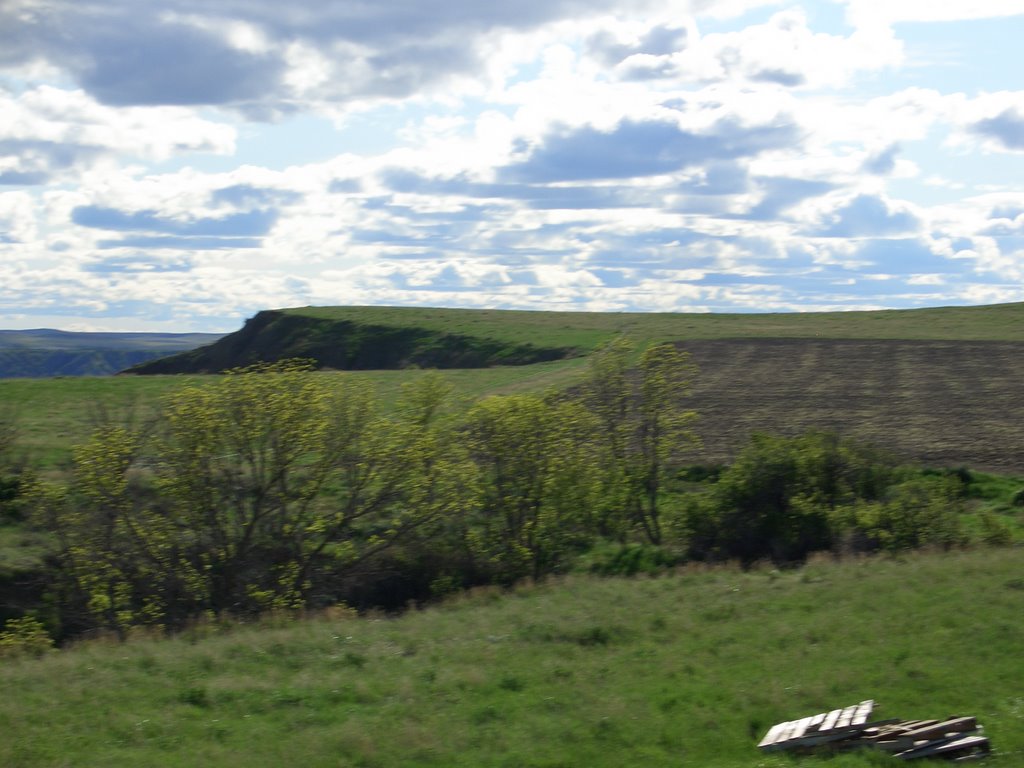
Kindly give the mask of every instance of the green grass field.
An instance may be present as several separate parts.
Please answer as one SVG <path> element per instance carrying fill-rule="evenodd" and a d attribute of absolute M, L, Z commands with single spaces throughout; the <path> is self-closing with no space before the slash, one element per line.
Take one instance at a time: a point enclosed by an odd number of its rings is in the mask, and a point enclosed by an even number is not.
<path fill-rule="evenodd" d="M 744 357 L 713 347 L 699 358 L 703 374 L 697 379 L 698 408 L 704 406 L 712 460 L 726 459 L 752 428 L 776 429 L 776 423 L 791 423 L 803 428 L 822 427 L 810 416 L 822 415 L 827 422 L 843 427 L 843 404 L 829 389 L 829 382 L 841 382 L 847 397 L 852 383 L 863 380 L 856 360 L 832 361 L 807 347 L 799 347 L 799 365 L 790 354 L 774 355 L 761 352 L 760 343 L 775 339 L 801 339 L 808 343 L 832 340 L 937 340 L 966 343 L 999 341 L 1024 344 L 1024 304 L 865 312 L 768 314 L 663 314 L 538 312 L 371 307 L 325 307 L 286 310 L 323 319 L 355 320 L 368 325 L 416 326 L 458 334 L 483 336 L 509 342 L 591 349 L 619 332 L 629 331 L 639 339 L 710 343 L 745 338 L 753 348 L 743 350 Z M 24 445 L 42 466 L 53 467 L 68 458 L 70 446 L 84 438 L 97 408 L 147 412 L 163 394 L 198 379 L 188 376 L 135 376 L 121 377 L 0 380 L 0 402 L 13 406 L 19 415 Z M 960 358 L 956 349 L 944 350 L 942 361 L 931 361 L 911 349 L 894 363 L 877 352 L 868 362 L 870 391 L 881 424 L 893 427 L 896 422 L 881 412 L 886 400 L 886 372 L 891 369 L 901 382 L 897 400 L 908 408 L 919 401 L 928 420 L 951 408 L 919 397 L 912 383 L 943 378 L 940 386 L 963 398 L 980 378 L 1000 395 L 971 405 L 999 412 L 982 417 L 981 434 L 970 433 L 971 442 L 983 448 L 988 430 L 1002 431 L 1006 418 L 1024 407 L 1018 400 L 1007 404 L 1002 391 L 1015 388 L 1024 356 L 1002 347 L 989 372 L 976 351 L 972 353 L 972 381 L 962 382 L 959 369 L 946 371 L 945 365 Z M 572 384 L 585 367 L 585 358 L 530 365 L 444 371 L 461 395 L 473 398 L 495 393 L 563 388 Z M 402 383 L 420 374 L 416 370 L 355 372 L 378 383 L 383 401 L 392 400 Z M 860 402 L 856 413 L 847 408 L 859 434 L 871 438 L 873 421 Z M 793 392 L 816 397 L 830 406 L 824 414 L 819 402 L 793 404 Z M 939 454 L 944 458 L 951 453 L 944 444 Z M 911 448 L 922 443 L 917 435 Z"/>
<path fill-rule="evenodd" d="M 742 338 L 794 338 L 1024 341 L 1024 303 L 973 307 L 955 307 L 857 312 L 751 314 L 545 312 L 525 311 L 440 309 L 403 307 L 311 307 L 282 310 L 289 314 L 394 327 L 420 327 L 432 330 L 490 338 L 512 343 L 528 343 L 590 350 L 615 334 L 627 332 L 645 340 L 684 340 Z"/>
<path fill-rule="evenodd" d="M 1024 690 L 1021 686 L 1021 649 L 1024 645 L 1024 551 L 1018 548 L 838 562 L 816 561 L 799 571 L 692 569 L 657 578 L 611 579 L 571 576 L 505 593 L 487 589 L 397 617 L 338 617 L 224 630 L 203 626 L 172 639 L 85 643 L 38 659 L 8 660 L 0 665 L 0 764 L 12 768 L 54 766 L 310 766 L 612 767 L 631 766 L 827 766 L 835 768 L 900 764 L 876 755 L 851 754 L 832 759 L 761 755 L 754 745 L 771 724 L 872 698 L 878 717 L 921 718 L 975 715 L 996 751 L 987 764 L 1004 768 L 1024 767 Z"/>
<path fill-rule="evenodd" d="M 159 406 L 161 397 L 204 380 L 203 376 L 122 376 L 118 377 L 74 377 L 43 379 L 0 379 L 0 402 L 13 408 L 19 427 L 19 444 L 35 465 L 51 470 L 69 461 L 71 447 L 87 437 L 98 416 L 104 412 L 117 416 L 132 414 L 137 418 L 144 418 Z M 582 358 L 527 366 L 512 366 L 444 371 L 443 375 L 451 382 L 458 398 L 470 400 L 490 394 L 562 388 L 573 381 L 586 364 Z M 386 407 L 395 400 L 403 384 L 425 374 L 421 369 L 365 372 L 324 372 L 319 374 L 329 380 L 351 375 L 366 379 L 376 384 L 382 406 Z"/>

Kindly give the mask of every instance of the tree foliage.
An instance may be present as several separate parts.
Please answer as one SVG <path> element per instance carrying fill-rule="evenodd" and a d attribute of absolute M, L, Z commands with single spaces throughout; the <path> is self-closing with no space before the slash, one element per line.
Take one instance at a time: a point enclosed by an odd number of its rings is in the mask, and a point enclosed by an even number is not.
<path fill-rule="evenodd" d="M 466 434 L 478 476 L 474 487 L 477 511 L 470 522 L 467 539 L 473 552 L 484 559 L 501 580 L 507 581 L 526 575 L 537 577 L 553 568 L 565 553 L 585 542 L 591 529 L 588 518 L 597 498 L 598 476 L 593 439 L 596 425 L 590 414 L 577 402 L 550 401 L 536 394 L 486 398 L 471 409 L 466 420 Z"/>
<path fill-rule="evenodd" d="M 661 499 L 664 481 L 682 462 L 683 457 L 700 443 L 693 429 L 697 414 L 682 407 L 696 369 L 688 355 L 671 344 L 651 344 L 640 350 L 628 337 L 618 337 L 591 356 L 587 380 L 583 389 L 583 401 L 598 420 L 600 440 L 605 450 L 606 506 L 609 532 L 617 529 L 620 536 L 628 526 L 640 530 L 650 543 L 660 544 L 663 539 Z"/>
<path fill-rule="evenodd" d="M 813 433 L 794 438 L 756 435 L 691 514 L 691 552 L 700 558 L 736 558 L 747 564 L 766 558 L 779 563 L 801 562 L 814 551 L 853 549 L 858 551 L 893 550 L 932 545 L 951 547 L 963 541 L 959 522 L 963 504 L 954 488 L 958 483 L 954 478 L 929 478 L 916 475 L 880 451 L 828 433 Z"/>
<path fill-rule="evenodd" d="M 73 450 L 73 469 L 66 483 L 31 483 L 36 522 L 51 532 L 58 544 L 47 625 L 63 624 L 63 634 L 101 627 L 124 634 L 136 625 L 178 628 L 199 617 L 329 605 L 363 590 L 389 606 L 474 584 L 543 576 L 577 562 L 599 573 L 630 573 L 664 567 L 685 558 L 798 563 L 816 550 L 896 551 L 919 546 L 957 547 L 965 538 L 960 524 L 963 501 L 954 477 L 929 477 L 898 467 L 889 456 L 828 433 L 785 438 L 755 435 L 733 464 L 720 472 L 683 472 L 699 442 L 694 432 L 696 414 L 684 406 L 695 366 L 674 344 L 637 345 L 622 337 L 593 355 L 584 385 L 569 394 L 493 396 L 462 410 L 453 409 L 451 385 L 436 372 L 416 376 L 389 409 L 378 406 L 374 390 L 359 377 L 315 372 L 299 360 L 239 369 L 168 395 L 152 423 L 99 418 L 89 439 Z M 982 519 L 989 541 L 1006 541 L 1008 531 Z M 6 446 L 0 418 L 0 456 Z"/>
<path fill-rule="evenodd" d="M 301 364 L 283 363 L 233 371 L 208 386 L 187 388 L 167 398 L 154 444 L 145 451 L 140 436 L 120 427 L 103 428 L 75 452 L 75 474 L 70 488 L 52 490 L 46 504 L 48 525 L 60 538 L 64 577 L 96 623 L 120 631 L 136 623 L 176 626 L 201 613 L 248 613 L 270 608 L 290 608 L 310 604 L 315 586 L 386 546 L 410 528 L 446 511 L 452 505 L 450 468 L 434 432 L 435 415 L 446 394 L 430 377 L 408 391 L 401 418 L 379 416 L 371 393 L 353 378 L 328 389 L 323 379 Z"/>

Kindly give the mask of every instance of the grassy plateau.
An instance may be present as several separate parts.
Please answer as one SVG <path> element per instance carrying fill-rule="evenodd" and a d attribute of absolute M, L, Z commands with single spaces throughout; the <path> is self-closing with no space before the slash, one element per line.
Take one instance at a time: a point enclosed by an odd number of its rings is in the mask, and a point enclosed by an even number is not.
<path fill-rule="evenodd" d="M 1006 768 L 1024 767 L 1024 666 L 1024 551 L 1018 548 L 837 562 L 818 560 L 798 571 L 689 569 L 656 578 L 606 579 L 576 575 L 506 591 L 482 590 L 397 617 L 339 615 L 226 629 L 203 625 L 172 639 L 137 639 L 122 645 L 94 640 L 37 659 L 9 660 L 0 665 L 0 764 L 13 768 L 25 766 L 462 766 L 554 767 L 685 766 L 873 766 L 902 763 L 879 755 L 847 754 L 832 759 L 760 754 L 754 745 L 771 724 L 873 698 L 877 717 L 924 718 L 974 714 L 993 743 L 994 754 L 986 763 Z"/>
<path fill-rule="evenodd" d="M 1024 303 L 989 306 L 862 312 L 770 314 L 667 314 L 532 312 L 372 307 L 328 307 L 281 310 L 284 315 L 309 318 L 321 335 L 327 322 L 340 322 L 367 328 L 410 328 L 439 335 L 483 339 L 490 344 L 578 350 L 582 356 L 618 333 L 628 332 L 641 339 L 678 342 L 691 352 L 700 370 L 693 384 L 692 408 L 702 416 L 698 429 L 706 446 L 696 461 L 729 462 L 753 430 L 795 435 L 810 429 L 827 429 L 887 447 L 904 459 L 939 466 L 967 466 L 992 472 L 1024 473 L 1024 389 Z M 141 413 L 157 404 L 160 394 L 199 380 L 186 375 L 0 381 L 0 402 L 13 404 L 19 413 L 25 446 L 46 467 L 66 460 L 70 446 L 86 436 L 96 409 L 133 407 Z M 444 370 L 459 392 L 468 399 L 496 393 L 570 387 L 586 367 L 585 356 L 539 363 Z M 383 401 L 391 400 L 404 381 L 421 374 L 414 369 L 322 374 L 365 376 L 378 383 Z M 301 325 L 288 330 L 292 336 L 301 335 Z"/>

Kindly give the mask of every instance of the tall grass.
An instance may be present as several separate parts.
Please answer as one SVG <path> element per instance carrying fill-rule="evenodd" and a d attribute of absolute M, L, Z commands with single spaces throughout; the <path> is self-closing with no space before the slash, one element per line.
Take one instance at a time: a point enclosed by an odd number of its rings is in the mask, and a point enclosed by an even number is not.
<path fill-rule="evenodd" d="M 790 766 L 791 757 L 759 755 L 754 744 L 771 724 L 873 697 L 879 717 L 925 718 L 967 713 L 979 717 L 996 750 L 994 766 L 1024 766 L 1024 666 L 1024 551 L 1007 549 L 892 559 L 817 561 L 800 571 L 689 569 L 659 578 L 605 579 L 571 577 L 505 592 L 482 590 L 395 618 L 342 616 L 225 631 L 202 626 L 170 640 L 140 639 L 121 645 L 90 641 L 37 660 L 5 661 L 0 669 L 0 764 L 7 766 L 516 766 Z M 865 766 L 883 762 L 868 755 L 846 755 L 834 760 L 802 759 L 800 765 Z"/>

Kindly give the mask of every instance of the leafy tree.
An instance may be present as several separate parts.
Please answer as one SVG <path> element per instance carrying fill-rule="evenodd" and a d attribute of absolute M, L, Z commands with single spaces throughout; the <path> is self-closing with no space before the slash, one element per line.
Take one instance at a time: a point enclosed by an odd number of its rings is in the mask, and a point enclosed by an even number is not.
<path fill-rule="evenodd" d="M 661 498 L 665 480 L 680 462 L 682 455 L 700 442 L 691 428 L 697 417 L 695 412 L 682 407 L 696 369 L 687 354 L 671 344 L 650 344 L 638 353 L 634 343 L 625 337 L 618 337 L 592 355 L 587 379 L 583 388 L 583 401 L 599 422 L 598 438 L 604 448 L 606 459 L 606 506 L 612 514 L 605 520 L 605 533 L 623 532 L 619 520 L 640 530 L 650 543 L 661 544 L 663 537 Z"/>
<path fill-rule="evenodd" d="M 551 569 L 566 552 L 588 538 L 588 514 L 594 503 L 598 474 L 592 439 L 595 425 L 592 418 L 580 404 L 568 401 L 552 402 L 538 395 L 491 396 L 474 405 L 466 419 L 466 433 L 472 457 L 480 474 L 476 486 L 478 510 L 467 535 L 473 552 L 485 559 L 505 582 L 526 575 L 537 577 Z"/>
<path fill-rule="evenodd" d="M 782 563 L 802 561 L 810 552 L 833 548 L 843 527 L 844 514 L 836 513 L 854 503 L 881 499 L 892 484 L 903 476 L 891 459 L 870 448 L 824 433 L 813 433 L 793 439 L 756 434 L 714 486 L 703 507 L 698 506 L 691 520 L 693 554 L 702 557 L 737 558 L 748 564 L 764 557 Z"/>
<path fill-rule="evenodd" d="M 135 622 L 175 626 L 203 611 L 240 613 L 310 604 L 316 588 L 329 588 L 348 567 L 384 549 L 405 532 L 459 506 L 459 477 L 436 432 L 436 416 L 448 394 L 435 378 L 427 377 L 407 391 L 395 419 L 378 415 L 371 390 L 352 376 L 327 379 L 301 364 L 286 362 L 231 371 L 216 382 L 185 389 L 167 398 L 154 444 L 144 453 L 140 435 L 115 426 L 98 430 L 89 443 L 76 449 L 74 481 L 69 489 L 50 491 L 47 520 L 60 539 L 64 574 L 96 622 L 121 631 Z"/>

